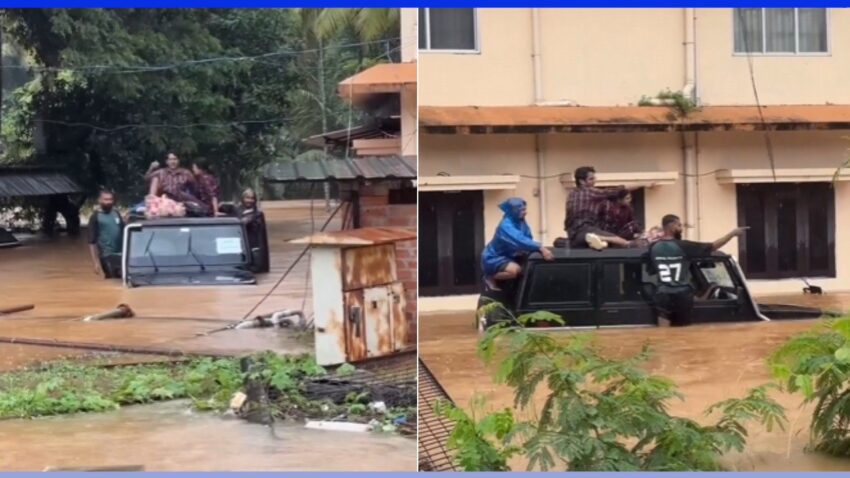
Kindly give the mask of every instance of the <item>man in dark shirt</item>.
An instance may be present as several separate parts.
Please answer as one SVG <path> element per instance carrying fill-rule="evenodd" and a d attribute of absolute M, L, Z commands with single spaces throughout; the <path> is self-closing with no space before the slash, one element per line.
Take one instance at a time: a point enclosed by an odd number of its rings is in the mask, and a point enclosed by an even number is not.
<path fill-rule="evenodd" d="M 658 315 L 668 320 L 672 326 L 685 326 L 690 324 L 690 315 L 693 307 L 694 291 L 691 282 L 690 267 L 692 259 L 709 256 L 729 242 L 732 238 L 742 236 L 747 228 L 737 228 L 712 243 L 705 243 L 682 240 L 683 226 L 679 217 L 670 214 L 663 217 L 662 222 L 664 237 L 653 244 L 648 251 L 650 266 L 658 276 L 658 287 L 654 296 L 654 300 Z"/>
<path fill-rule="evenodd" d="M 603 230 L 599 221 L 599 205 L 605 201 L 615 201 L 625 188 L 617 188 L 603 189 L 595 187 L 595 169 L 587 166 L 576 168 L 575 175 L 576 188 L 570 192 L 566 206 L 566 214 L 565 227 L 571 247 L 576 248 L 590 247 L 598 250 L 603 249 L 612 244 L 618 247 L 629 247 L 631 242 L 618 236 L 613 232 Z"/>
<path fill-rule="evenodd" d="M 121 278 L 121 263 L 123 244 L 123 237 L 124 221 L 120 214 L 114 209 L 114 194 L 108 191 L 101 191 L 98 200 L 99 209 L 94 211 L 89 220 L 89 246 L 95 273 L 106 278 Z"/>
<path fill-rule="evenodd" d="M 209 216 L 214 216 L 218 215 L 219 209 L 219 198 L 220 190 L 218 181 L 211 172 L 207 162 L 203 159 L 198 159 L 193 162 L 192 169 L 197 186 L 198 198 L 204 208 L 204 212 Z"/>

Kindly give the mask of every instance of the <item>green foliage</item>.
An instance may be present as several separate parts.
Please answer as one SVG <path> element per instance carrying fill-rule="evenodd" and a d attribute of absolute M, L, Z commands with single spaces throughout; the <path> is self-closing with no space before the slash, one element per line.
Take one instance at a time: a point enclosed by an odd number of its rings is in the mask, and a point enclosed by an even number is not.
<path fill-rule="evenodd" d="M 496 362 L 495 381 L 514 388 L 514 407 L 522 412 L 531 409 L 533 398 L 545 395 L 536 420 L 511 424 L 503 442 L 497 443 L 481 434 L 481 427 L 490 417 L 478 422 L 460 412 L 443 413 L 461 429 L 455 433 L 467 439 L 448 443 L 450 447 L 457 449 L 459 457 L 471 457 L 463 467 L 468 470 L 488 469 L 475 466 L 498 466 L 501 451 L 516 441 L 529 461 L 529 468 L 546 470 L 563 466 L 569 471 L 624 471 L 628 470 L 683 471 L 710 471 L 722 469 L 718 459 L 726 451 L 744 449 L 747 434 L 745 424 L 755 420 L 770 429 L 784 426 L 786 420 L 783 408 L 768 396 L 769 386 L 754 388 L 743 398 L 726 400 L 710 407 L 706 413 L 719 416 L 713 425 L 704 426 L 692 420 L 670 415 L 666 408 L 669 400 L 682 398 L 674 383 L 667 378 L 651 375 L 640 367 L 651 354 L 647 347 L 637 355 L 621 360 L 611 360 L 600 355 L 590 334 L 575 334 L 560 338 L 514 325 L 500 324 L 489 329 L 479 344 L 479 354 L 486 363 Z M 553 317 L 539 316 L 538 320 L 552 321 Z"/>
<path fill-rule="evenodd" d="M 350 376 L 356 372 L 356 367 L 348 363 L 344 363 L 336 369 L 336 375 L 340 377 Z"/>
<path fill-rule="evenodd" d="M 845 317 L 828 323 L 818 329 L 803 333 L 790 339 L 771 355 L 769 362 L 772 372 L 784 385 L 789 392 L 803 394 L 805 403 L 815 403 L 811 427 L 813 449 L 840 456 L 850 456 L 850 318 Z"/>
<path fill-rule="evenodd" d="M 519 448 L 510 444 L 515 425 L 512 411 L 508 408 L 487 415 L 481 420 L 475 420 L 475 414 L 480 413 L 484 405 L 484 398 L 477 394 L 471 401 L 470 406 L 473 414 L 468 414 L 463 410 L 447 402 L 439 401 L 433 404 L 436 414 L 446 418 L 455 424 L 447 443 L 448 448 L 457 450 L 457 460 L 464 471 L 509 471 L 508 460 L 514 455 L 520 452 Z"/>
<path fill-rule="evenodd" d="M 638 103 L 639 106 L 653 106 L 655 100 L 662 100 L 663 102 L 671 104 L 682 116 L 687 116 L 692 112 L 698 109 L 695 101 L 691 98 L 686 96 L 680 91 L 674 92 L 668 89 L 658 93 L 654 98 L 645 95 L 641 97 Z"/>
<path fill-rule="evenodd" d="M 53 364 L 39 370 L 13 372 L 0 375 L 0 418 L 25 417 L 115 409 L 123 405 L 182 398 L 190 398 L 197 409 L 222 411 L 228 408 L 231 397 L 243 387 L 246 376 L 241 370 L 238 358 L 215 359 L 204 358 L 186 362 L 108 367 L 62 363 Z M 252 361 L 264 365 L 248 372 L 266 383 L 285 399 L 304 402 L 299 389 L 300 382 L 306 377 L 321 375 L 323 371 L 310 356 L 284 357 L 268 352 L 253 356 Z"/>
<path fill-rule="evenodd" d="M 2 162 L 40 162 L 65 167 L 91 194 L 100 185 L 120 191 L 119 200 L 130 201 L 144 193 L 142 175 L 150 161 L 163 159 L 167 151 L 174 151 L 187 160 L 204 156 L 220 178 L 225 192 L 231 194 L 257 178 L 261 167 L 272 161 L 292 158 L 304 150 L 303 137 L 361 122 L 363 114 L 352 110 L 336 95 L 336 83 L 387 55 L 387 44 L 358 46 L 359 35 L 350 28 L 330 29 L 319 43 L 315 33 L 320 9 L 311 15 L 301 15 L 294 9 L 4 9 L 3 23 L 8 39 L 22 47 L 35 66 L 61 69 L 42 71 L 8 97 L 0 130 L 7 150 Z M 285 52 L 252 60 L 185 63 L 194 60 L 227 57 L 247 57 Z M 177 65 L 161 69 L 138 72 L 138 65 Z M 93 65 L 103 65 L 108 68 L 88 68 Z"/>

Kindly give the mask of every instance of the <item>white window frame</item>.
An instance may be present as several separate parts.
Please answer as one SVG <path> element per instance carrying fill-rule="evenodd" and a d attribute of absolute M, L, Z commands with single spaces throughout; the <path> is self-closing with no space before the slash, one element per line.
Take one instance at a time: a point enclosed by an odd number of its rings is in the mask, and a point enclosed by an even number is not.
<path fill-rule="evenodd" d="M 751 56 L 794 57 L 802 56 L 803 57 L 818 57 L 831 56 L 831 21 L 830 8 L 824 8 L 825 12 L 826 44 L 827 48 L 825 52 L 799 52 L 799 8 L 794 8 L 795 30 L 795 52 L 767 52 L 766 23 L 766 10 L 769 8 L 761 8 L 762 30 L 762 51 L 758 52 L 735 52 L 735 12 L 736 8 L 732 8 L 732 26 L 731 31 L 733 56 L 738 56 L 742 57 Z"/>
<path fill-rule="evenodd" d="M 479 8 L 472 8 L 473 12 L 473 27 L 474 49 L 434 49 L 430 48 L 431 39 L 430 36 L 430 8 L 420 8 L 424 11 L 425 25 L 419 25 L 419 29 L 424 27 L 426 48 L 419 48 L 420 53 L 458 54 L 481 54 L 480 46 L 479 25 L 478 17 Z"/>

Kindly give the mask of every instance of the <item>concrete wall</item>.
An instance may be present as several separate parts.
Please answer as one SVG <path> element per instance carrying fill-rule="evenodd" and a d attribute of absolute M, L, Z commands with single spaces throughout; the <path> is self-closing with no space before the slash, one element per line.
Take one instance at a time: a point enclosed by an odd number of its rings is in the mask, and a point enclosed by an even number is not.
<path fill-rule="evenodd" d="M 826 55 L 807 55 L 753 56 L 753 65 L 760 102 L 764 104 L 850 104 L 850 91 L 847 87 L 850 82 L 850 10 L 830 8 L 827 14 L 830 53 Z M 715 105 L 754 104 L 747 57 L 733 55 L 732 9 L 697 9 L 696 41 L 697 45 L 697 92 L 703 103 Z"/>
<path fill-rule="evenodd" d="M 536 155 L 533 135 L 423 135 L 421 139 L 420 174 L 428 176 L 444 173 L 455 175 L 515 174 L 523 176 L 515 190 L 485 191 L 485 240 L 490 239 L 501 217 L 497 204 L 509 196 L 520 196 L 528 201 L 528 222 L 537 239 L 542 236 Z M 663 133 L 639 134 L 599 134 L 543 135 L 541 140 L 546 176 L 569 173 L 579 166 L 592 165 L 600 172 L 611 172 L 684 171 L 680 135 Z M 698 198 L 696 227 L 689 236 L 695 240 L 712 241 L 737 226 L 736 186 L 717 182 L 714 172 L 719 169 L 769 169 L 763 134 L 759 133 L 723 133 L 701 133 L 698 137 Z M 850 142 L 844 138 L 849 132 L 775 132 L 771 134 L 777 168 L 796 168 L 802 165 L 812 168 L 835 168 L 844 160 Z M 850 184 L 840 182 L 836 188 L 836 278 L 816 281 L 829 290 L 848 290 L 850 286 L 850 251 L 839 246 L 850 239 L 850 211 L 841 206 L 850 200 Z M 656 186 L 645 191 L 645 209 L 647 224 L 658 224 L 663 214 L 672 213 L 685 218 L 684 179 L 681 175 L 675 184 Z M 557 176 L 545 180 L 546 244 L 564 234 L 565 203 L 568 193 Z M 798 292 L 800 280 L 789 280 L 752 280 L 751 287 L 758 293 Z M 736 257 L 738 248 L 735 240 L 723 250 Z"/>
<path fill-rule="evenodd" d="M 569 100 L 587 106 L 636 104 L 643 95 L 652 96 L 666 89 L 680 91 L 685 83 L 685 24 L 695 19 L 686 17 L 686 9 L 540 9 L 542 96 L 545 101 Z M 457 53 L 423 51 L 420 56 L 421 104 L 432 106 L 469 105 L 528 105 L 534 103 L 531 9 L 477 9 L 480 51 Z M 828 9 L 830 54 L 824 55 L 755 56 L 752 63 L 762 104 L 850 104 L 850 28 L 850 9 Z M 719 9 L 695 9 L 696 79 L 698 96 L 704 104 L 717 105 L 754 104 L 747 57 L 733 53 L 733 9 Z"/>

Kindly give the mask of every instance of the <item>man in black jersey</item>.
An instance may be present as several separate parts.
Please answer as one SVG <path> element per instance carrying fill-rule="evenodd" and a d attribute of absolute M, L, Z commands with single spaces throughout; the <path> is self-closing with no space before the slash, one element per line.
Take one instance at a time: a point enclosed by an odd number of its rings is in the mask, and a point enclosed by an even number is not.
<path fill-rule="evenodd" d="M 737 228 L 712 243 L 705 243 L 682 240 L 683 225 L 677 216 L 671 214 L 663 217 L 662 222 L 665 237 L 652 244 L 648 252 L 651 267 L 658 274 L 658 286 L 654 298 L 655 305 L 659 315 L 668 320 L 672 326 L 685 326 L 690 324 L 690 316 L 694 299 L 694 291 L 690 283 L 691 276 L 690 271 L 691 259 L 710 256 L 712 252 L 722 247 L 735 237 L 741 236 L 747 228 Z"/>

